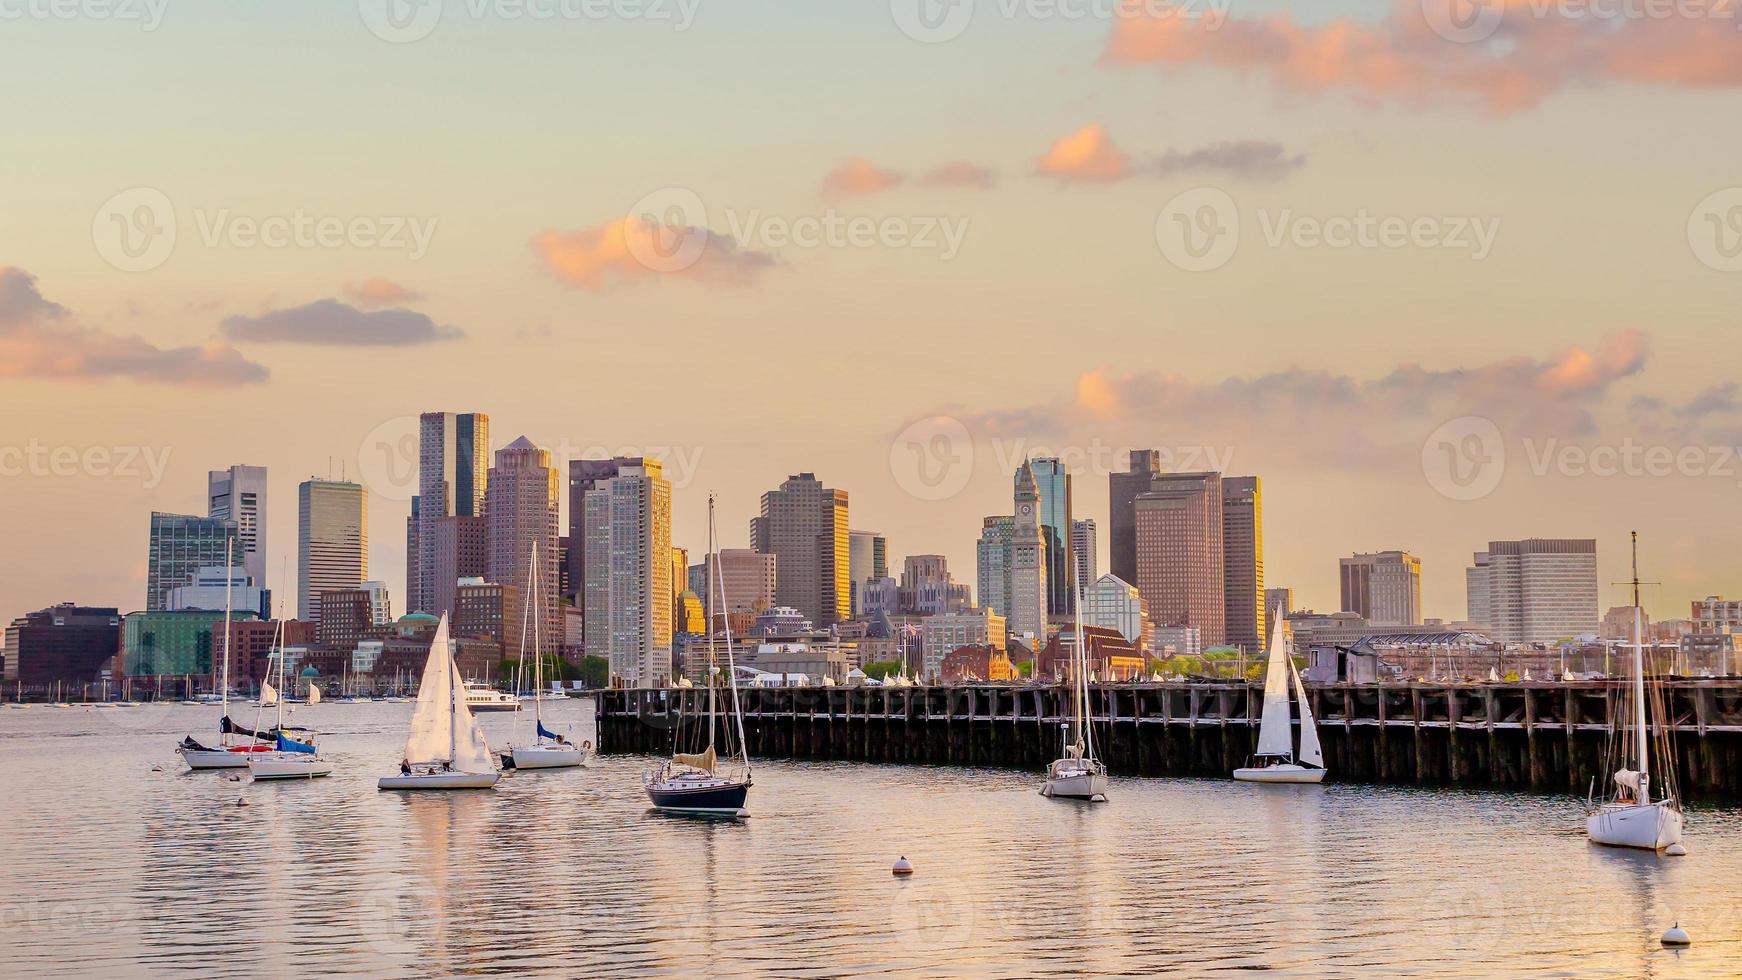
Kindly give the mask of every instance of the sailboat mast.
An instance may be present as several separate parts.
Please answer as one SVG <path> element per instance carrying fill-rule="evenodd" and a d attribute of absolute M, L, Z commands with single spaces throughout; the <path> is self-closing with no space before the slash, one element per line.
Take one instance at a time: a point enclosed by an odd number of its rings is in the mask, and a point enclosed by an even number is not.
<path fill-rule="evenodd" d="M 1632 576 L 1634 671 L 1635 722 L 1637 727 L 1638 767 L 1640 775 L 1640 804 L 1650 803 L 1649 767 L 1649 737 L 1645 699 L 1643 639 L 1642 634 L 1637 548 L 1637 532 L 1630 533 L 1632 552 Z"/>
<path fill-rule="evenodd" d="M 729 608 L 726 602 L 723 580 L 723 576 L 716 575 L 720 604 L 724 618 L 724 631 L 727 655 L 727 666 L 739 751 L 745 770 L 745 775 L 747 779 L 750 772 L 750 762 L 736 677 Z M 712 537 L 714 524 L 713 515 L 714 496 L 710 495 L 710 537 Z"/>
<path fill-rule="evenodd" d="M 1077 668 L 1075 707 L 1076 740 L 1084 744 L 1092 756 L 1092 732 L 1087 718 L 1088 710 L 1088 689 L 1087 684 L 1088 662 L 1085 637 L 1081 621 L 1081 584 L 1079 580 L 1073 593 L 1073 625 L 1075 640 Z"/>
<path fill-rule="evenodd" d="M 232 593 L 231 588 L 234 539 L 230 538 L 226 540 L 226 582 L 225 586 L 226 602 L 224 625 L 222 680 L 222 700 L 224 716 L 228 719 L 228 700 L 230 657 L 230 643 L 232 608 Z M 227 729 L 223 734 L 223 745 L 227 746 L 230 737 Z"/>
<path fill-rule="evenodd" d="M 708 637 L 708 659 L 709 669 L 706 677 L 708 700 L 707 748 L 710 752 L 714 749 L 716 741 L 716 681 L 717 658 L 711 631 L 711 602 L 712 588 L 708 588 L 710 599 L 706 614 L 709 622 L 705 631 Z M 707 555 L 705 560 L 711 575 L 716 582 L 720 577 L 717 555 L 714 497 L 710 494 Z"/>

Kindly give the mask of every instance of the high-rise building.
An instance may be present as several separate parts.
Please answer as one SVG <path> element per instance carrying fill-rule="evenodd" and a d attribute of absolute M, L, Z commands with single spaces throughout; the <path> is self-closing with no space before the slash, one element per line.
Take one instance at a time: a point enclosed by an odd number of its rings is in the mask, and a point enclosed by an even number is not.
<path fill-rule="evenodd" d="M 756 551 L 777 556 L 777 604 L 794 607 L 821 629 L 851 618 L 850 556 L 847 491 L 825 488 L 814 474 L 806 472 L 789 477 L 778 489 L 762 494 L 760 516 L 751 521 L 751 540 Z"/>
<path fill-rule="evenodd" d="M 522 602 L 531 601 L 527 580 L 536 558 L 537 604 L 533 619 L 543 651 L 556 653 L 562 646 L 563 626 L 559 589 L 559 473 L 551 465 L 551 454 L 522 436 L 495 454 L 495 466 L 489 470 L 486 508 L 490 557 L 486 578 L 493 583 L 516 586 Z"/>
<path fill-rule="evenodd" d="M 371 602 L 372 626 L 386 626 L 393 622 L 390 593 L 385 582 L 376 580 L 362 582 L 360 587 L 369 593 Z"/>
<path fill-rule="evenodd" d="M 633 687 L 663 686 L 672 676 L 671 488 L 658 461 L 646 458 L 635 465 L 622 465 L 615 476 L 601 480 L 583 495 L 586 566 L 584 573 L 584 627 L 588 653 L 607 656 L 612 676 Z"/>
<path fill-rule="evenodd" d="M 1261 481 L 1257 476 L 1247 477 L 1222 477 L 1223 506 L 1223 538 L 1225 606 L 1225 642 L 1250 652 L 1265 649 L 1267 645 L 1263 555 Z"/>
<path fill-rule="evenodd" d="M 851 605 L 852 616 L 856 619 L 864 617 L 862 592 L 865 582 L 887 577 L 887 541 L 880 533 L 868 531 L 849 531 L 849 563 L 852 600 Z"/>
<path fill-rule="evenodd" d="M 905 558 L 899 585 L 899 608 L 903 614 L 926 616 L 968 611 L 973 606 L 971 589 L 964 583 L 955 583 L 949 571 L 946 558 L 941 555 L 916 555 Z"/>
<path fill-rule="evenodd" d="M 1130 583 L 1137 582 L 1135 503 L 1137 497 L 1149 490 L 1155 478 L 1160 475 L 1160 453 L 1155 450 L 1131 450 L 1128 472 L 1109 474 L 1110 504 L 1108 533 L 1109 543 L 1109 569 L 1112 574 Z"/>
<path fill-rule="evenodd" d="M 433 411 L 420 417 L 419 492 L 412 505 L 417 518 L 417 574 L 407 576 L 417 589 L 407 597 L 408 611 L 438 613 L 451 611 L 453 582 L 442 583 L 435 578 L 439 545 L 434 530 L 438 521 L 451 517 L 482 518 L 486 501 L 489 460 L 489 416 L 481 413 L 459 414 Z M 444 568 L 462 564 L 454 555 L 440 556 Z M 438 589 L 450 608 L 436 609 Z"/>
<path fill-rule="evenodd" d="M 1041 500 L 1032 465 L 1026 462 L 1018 470 L 1014 495 L 1015 511 L 1009 563 L 1011 611 L 1008 617 L 1008 633 L 1018 638 L 1030 638 L 1031 648 L 1036 649 L 1045 643 L 1051 592 L 1048 585 L 1049 568 L 1046 535 L 1041 518 Z"/>
<path fill-rule="evenodd" d="M 1134 500 L 1137 586 L 1156 626 L 1190 626 L 1198 628 L 1203 643 L 1212 647 L 1226 643 L 1226 570 L 1223 548 L 1223 493 L 1221 476 L 1214 472 L 1162 474 L 1153 478 L 1149 489 Z"/>
<path fill-rule="evenodd" d="M 44 688 L 53 683 L 80 684 L 97 680 L 120 647 L 122 620 L 117 608 L 84 607 L 64 603 L 21 616 L 12 621 L 5 632 L 4 680 L 9 684 Z"/>
<path fill-rule="evenodd" d="M 991 516 L 983 519 L 982 531 L 976 546 L 976 586 L 980 605 L 1008 618 L 1014 605 L 1011 593 L 1010 559 L 1015 530 L 1014 516 Z"/>
<path fill-rule="evenodd" d="M 1375 553 L 1359 553 L 1339 561 L 1341 610 L 1357 613 L 1374 626 L 1396 626 L 1417 625 L 1422 622 L 1421 591 L 1421 563 L 1418 557 L 1403 551 L 1387 551 Z"/>
<path fill-rule="evenodd" d="M 1036 457 L 1029 462 L 1029 470 L 1037 494 L 1036 507 L 1045 549 L 1045 572 L 1047 595 L 1048 614 L 1063 616 L 1071 613 L 1077 572 L 1071 555 L 1074 524 L 1071 476 L 1060 459 L 1052 457 Z M 1023 478 L 1020 468 L 1015 478 L 1020 482 Z"/>
<path fill-rule="evenodd" d="M 146 611 L 168 610 L 170 593 L 176 588 L 190 584 L 201 567 L 229 567 L 233 555 L 240 552 L 237 525 L 225 518 L 188 516 L 154 512 L 150 516 L 148 554 Z"/>
<path fill-rule="evenodd" d="M 1097 524 L 1093 519 L 1077 519 L 1072 522 L 1071 547 L 1077 582 L 1081 583 L 1084 591 L 1099 580 L 1097 553 L 1098 553 Z"/>
<path fill-rule="evenodd" d="M 245 567 L 255 586 L 264 589 L 268 588 L 267 569 L 267 468 L 258 466 L 234 465 L 225 470 L 210 471 L 208 475 L 208 517 L 229 521 L 237 528 L 237 553 L 234 563 Z"/>
<path fill-rule="evenodd" d="M 320 596 L 324 591 L 359 588 L 368 576 L 368 494 L 360 484 L 312 479 L 299 485 L 298 580 L 298 619 L 309 622 L 320 622 Z"/>
<path fill-rule="evenodd" d="M 1466 582 L 1472 585 L 1471 612 L 1477 612 L 1476 589 L 1485 597 L 1487 634 L 1498 642 L 1551 643 L 1562 638 L 1597 632 L 1599 627 L 1596 541 L 1592 539 L 1528 539 L 1512 541 L 1492 541 L 1467 574 Z"/>
<path fill-rule="evenodd" d="M 584 606 L 586 560 L 585 555 L 586 536 L 584 522 L 585 494 L 601 482 L 616 476 L 623 467 L 641 465 L 640 457 L 617 457 L 608 459 L 588 459 L 570 460 L 568 464 L 568 533 L 569 545 L 567 555 L 569 590 L 565 595 L 578 606 Z"/>
<path fill-rule="evenodd" d="M 777 558 L 771 554 L 763 554 L 751 549 L 721 549 L 716 558 L 719 574 L 719 586 L 706 575 L 707 563 L 702 564 L 703 573 L 697 594 L 702 600 L 704 608 L 711 611 L 715 621 L 709 629 L 718 631 L 728 616 L 734 633 L 745 633 L 759 612 L 777 605 Z M 721 609 L 720 586 L 724 587 L 725 607 Z"/>
<path fill-rule="evenodd" d="M 1489 583 L 1490 555 L 1486 552 L 1478 552 L 1473 554 L 1473 564 L 1466 569 L 1466 621 L 1468 625 L 1485 630 L 1490 626 Z"/>
<path fill-rule="evenodd" d="M 1265 592 L 1265 601 L 1267 632 L 1275 623 L 1284 619 L 1295 610 L 1293 589 L 1288 587 L 1266 587 Z"/>
<path fill-rule="evenodd" d="M 418 598 L 422 594 L 421 533 L 420 500 L 414 495 L 410 502 L 410 513 L 407 519 L 406 544 L 406 599 L 408 611 L 414 611 Z"/>
<path fill-rule="evenodd" d="M 490 557 L 488 546 L 488 522 L 485 516 L 446 516 L 438 519 L 428 526 L 427 546 L 435 561 L 424 584 L 429 596 L 430 614 L 454 617 L 457 585 L 461 579 L 487 578 Z"/>

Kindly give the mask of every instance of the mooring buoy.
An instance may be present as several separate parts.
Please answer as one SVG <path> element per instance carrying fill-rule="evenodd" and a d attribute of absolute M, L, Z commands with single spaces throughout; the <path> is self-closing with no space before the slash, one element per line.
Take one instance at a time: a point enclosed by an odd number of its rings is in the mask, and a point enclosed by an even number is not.
<path fill-rule="evenodd" d="M 1691 939 L 1688 933 L 1680 927 L 1678 922 L 1662 934 L 1661 941 L 1664 946 L 1687 946 L 1691 944 Z"/>
<path fill-rule="evenodd" d="M 912 865 L 903 855 L 895 863 L 892 869 L 892 875 L 900 877 L 910 876 L 915 872 Z"/>

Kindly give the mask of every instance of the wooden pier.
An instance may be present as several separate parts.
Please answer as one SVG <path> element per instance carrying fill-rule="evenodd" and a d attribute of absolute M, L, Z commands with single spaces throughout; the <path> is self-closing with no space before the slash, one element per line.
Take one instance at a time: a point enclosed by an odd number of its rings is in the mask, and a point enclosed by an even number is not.
<path fill-rule="evenodd" d="M 1606 745 L 1623 707 L 1621 687 L 1605 682 L 1540 683 L 1332 685 L 1309 690 L 1332 781 L 1432 786 L 1498 787 L 1584 795 L 1594 779 L 1600 793 L 1607 787 Z M 1057 687 L 987 685 L 953 687 L 871 688 L 781 688 L 740 690 L 752 757 L 1011 767 L 1039 770 L 1058 755 L 1068 693 Z M 1227 777 L 1255 748 L 1262 698 L 1262 687 L 1238 682 L 1099 685 L 1090 692 L 1099 749 L 1114 775 Z M 1688 801 L 1742 799 L 1742 679 L 1672 681 L 1666 685 L 1680 786 Z M 599 744 L 605 753 L 669 752 L 674 734 L 706 723 L 706 690 L 606 690 L 596 693 Z"/>

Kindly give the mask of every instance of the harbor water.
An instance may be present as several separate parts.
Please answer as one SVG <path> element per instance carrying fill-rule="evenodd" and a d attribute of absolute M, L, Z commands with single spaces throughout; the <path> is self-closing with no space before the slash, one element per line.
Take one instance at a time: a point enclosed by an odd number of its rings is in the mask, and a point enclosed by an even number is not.
<path fill-rule="evenodd" d="M 1094 806 L 1040 798 L 1036 773 L 958 768 L 768 762 L 757 764 L 748 820 L 720 822 L 654 815 L 639 785 L 651 757 L 605 756 L 586 769 L 507 773 L 494 790 L 443 795 L 378 792 L 374 780 L 398 769 L 411 704 L 330 702 L 294 708 L 292 722 L 316 730 L 335 775 L 308 783 L 254 784 L 222 772 L 189 773 L 172 748 L 185 735 L 215 740 L 220 709 L 194 706 L 0 708 L 0 949 L 8 976 L 205 977 L 368 976 L 874 976 L 1193 975 L 1677 977 L 1733 976 L 1742 957 L 1742 810 L 1701 808 L 1689 816 L 1686 858 L 1597 849 L 1583 838 L 1581 801 L 1563 796 L 1406 790 L 1355 785 L 1260 787 L 1221 780 L 1115 779 L 1111 803 Z M 591 740 L 591 702 L 547 703 L 547 726 Z M 493 749 L 529 727 L 509 713 L 481 716 Z M 1691 949 L 1665 950 L 1657 937 L 1677 921 L 1695 938 Z M 910 879 L 889 874 L 902 855 L 917 869 Z M 256 709 L 232 709 L 245 726 Z"/>

